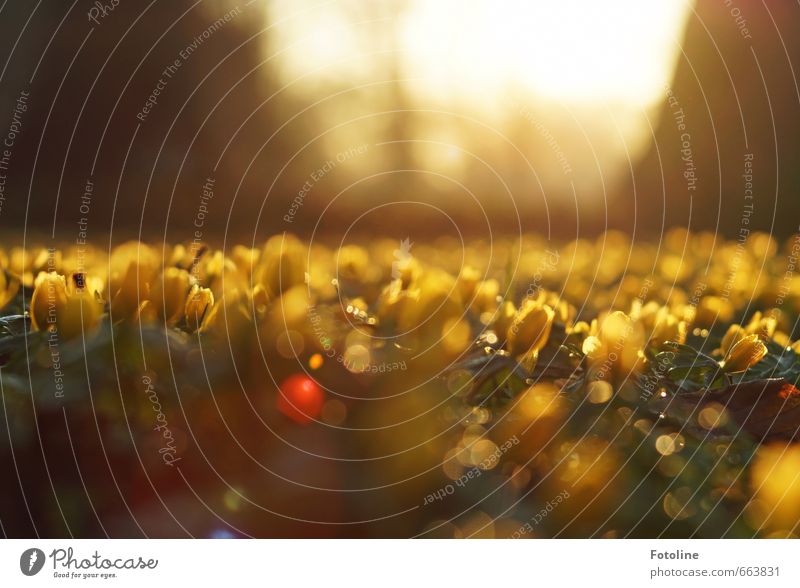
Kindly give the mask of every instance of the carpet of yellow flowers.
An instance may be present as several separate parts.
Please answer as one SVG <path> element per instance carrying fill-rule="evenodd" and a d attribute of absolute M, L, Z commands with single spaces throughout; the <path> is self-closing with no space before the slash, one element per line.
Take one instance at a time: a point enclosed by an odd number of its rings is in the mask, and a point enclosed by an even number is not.
<path fill-rule="evenodd" d="M 618 232 L 558 244 L 533 235 L 497 241 L 414 243 L 389 239 L 332 247 L 281 234 L 253 247 L 129 242 L 110 248 L 69 246 L 60 248 L 12 247 L 0 251 L 0 370 L 4 415 L 0 453 L 12 502 L 27 508 L 0 507 L 7 535 L 83 536 L 628 537 L 783 537 L 800 535 L 800 405 L 797 321 L 800 314 L 800 275 L 795 272 L 800 245 L 797 237 L 782 243 L 763 233 L 731 242 L 713 234 L 672 230 L 658 242 L 635 242 Z"/>

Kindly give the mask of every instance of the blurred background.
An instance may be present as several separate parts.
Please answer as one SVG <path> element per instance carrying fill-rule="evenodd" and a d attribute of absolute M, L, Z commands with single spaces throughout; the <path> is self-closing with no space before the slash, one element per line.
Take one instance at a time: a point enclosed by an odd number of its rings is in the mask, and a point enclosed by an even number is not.
<path fill-rule="evenodd" d="M 503 419 L 497 440 L 522 438 L 500 478 L 486 476 L 446 507 L 420 508 L 420 501 L 461 473 L 441 466 L 454 447 L 441 433 L 461 422 L 487 424 L 490 412 L 434 411 L 461 383 L 434 377 L 490 323 L 509 274 L 513 242 L 526 246 L 513 287 L 558 290 L 590 318 L 652 299 L 720 317 L 721 328 L 785 301 L 784 337 L 796 341 L 797 287 L 791 245 L 784 260 L 761 230 L 781 241 L 799 231 L 800 97 L 794 66 L 800 52 L 800 5 L 789 0 L 700 2 L 460 0 L 176 0 L 146 3 L 129 0 L 13 0 L 0 6 L 0 251 L 24 244 L 44 265 L 51 256 L 42 248 L 88 241 L 102 251 L 136 237 L 154 246 L 123 245 L 95 266 L 109 270 L 108 294 L 131 297 L 131 326 L 141 321 L 139 264 L 158 274 L 201 267 L 211 285 L 223 257 L 187 249 L 171 260 L 159 260 L 159 243 L 209 242 L 246 268 L 255 248 L 261 252 L 271 306 L 251 295 L 252 315 L 229 312 L 218 283 L 216 309 L 241 327 L 234 344 L 209 337 L 211 362 L 189 344 L 193 328 L 148 331 L 150 340 L 103 317 L 103 337 L 71 341 L 70 421 L 58 403 L 33 407 L 33 392 L 50 391 L 52 358 L 42 342 L 32 380 L 27 348 L 15 371 L 3 364 L 3 395 L 18 392 L 2 438 L 27 440 L 28 459 L 13 459 L 20 485 L 1 518 L 10 535 L 48 535 L 76 535 L 225 536 L 409 536 L 479 499 L 494 516 L 528 486 L 527 478 L 506 495 L 495 490 L 518 471 L 512 467 L 550 439 L 567 410 L 557 403 L 551 414 L 533 402 L 524 420 Z M 589 480 L 569 506 L 550 519 L 551 531 L 577 537 L 628 532 L 633 536 L 749 536 L 761 529 L 760 517 L 742 522 L 745 496 L 723 491 L 732 501 L 698 526 L 683 515 L 686 496 L 669 494 L 674 468 L 651 477 L 653 462 L 676 451 L 663 428 L 660 445 L 644 447 L 627 470 L 617 466 L 630 452 L 599 442 L 560 445 L 535 467 L 550 472 L 567 456 L 583 469 L 558 473 L 560 481 Z M 410 369 L 372 376 L 321 358 L 318 347 L 329 340 L 313 330 L 316 308 L 303 283 L 312 282 L 322 318 L 343 349 L 370 350 L 351 316 L 393 295 L 383 284 L 403 286 L 412 240 L 414 257 L 440 270 L 418 275 L 427 298 L 396 311 L 412 327 L 428 324 L 420 341 L 391 346 L 381 330 L 374 348 L 392 359 L 425 347 L 422 342 L 456 331 L 457 342 L 430 348 Z M 276 409 L 277 383 L 290 381 L 317 355 L 316 377 L 342 395 L 322 427 L 308 427 Z M 147 382 L 158 382 L 181 450 L 187 453 L 181 471 L 163 468 L 149 429 L 122 427 L 129 415 L 149 426 L 153 409 L 142 390 L 145 357 Z M 777 494 L 763 499 L 769 506 L 796 493 L 797 452 L 773 479 Z M 702 486 L 723 452 L 709 445 L 685 476 Z M 578 414 L 564 438 L 577 439 L 612 396 L 608 385 L 595 406 Z M 528 517 L 564 488 L 553 481 L 513 516 Z M 197 481 L 238 527 L 225 528 L 196 492 Z M 447 294 L 459 283 L 474 323 L 457 329 L 449 321 L 467 310 Z M 597 524 L 622 497 L 629 505 L 608 528 Z M 638 282 L 660 258 L 660 283 L 651 290 Z M 616 421 L 606 420 L 592 431 L 604 439 L 617 438 Z M 797 500 L 776 528 L 796 530 Z M 485 528 L 486 514 L 447 536 Z M 546 246 L 565 241 L 564 262 L 555 274 L 559 254 Z M 594 505 L 585 522 L 571 519 L 587 502 Z M 559 388 L 551 386 L 541 394 L 549 407 Z M 123 475 L 113 494 L 106 473 Z M 76 457 L 92 476 L 88 492 Z M 230 392 L 210 404 L 207 390 Z M 527 439 L 515 428 L 536 421 Z M 675 226 L 706 232 L 690 239 Z M 18 295 L 17 324 L 28 301 Z M 739 478 L 737 460 L 722 473 Z M 616 487 L 607 485 L 613 471 L 623 472 Z M 177 284 L 178 313 L 187 293 Z M 459 447 L 478 438 L 473 427 Z M 273 469 L 254 468 L 254 455 Z M 736 249 L 748 233 L 746 255 Z M 388 507 L 399 516 L 383 522 Z"/>
<path fill-rule="evenodd" d="M 467 235 L 535 230 L 567 238 L 613 227 L 654 239 L 670 225 L 738 234 L 747 188 L 756 196 L 750 226 L 786 236 L 796 230 L 800 96 L 793 67 L 799 51 L 800 6 L 787 0 L 759 3 L 727 2 L 523 2 L 388 0 L 370 2 L 301 0 L 240 2 L 100 3 L 45 1 L 4 3 L 0 31 L 3 60 L 0 103 L 3 126 L 15 131 L 5 163 L 1 225 L 73 240 L 88 181 L 92 181 L 89 236 L 165 235 L 170 242 L 192 238 L 204 184 L 213 179 L 213 201 L 203 222 L 203 239 L 220 239 L 232 230 L 241 243 L 288 229 L 300 235 L 393 234 L 398 223 L 419 225 L 414 234 L 458 231 Z M 745 159 L 751 154 L 752 187 L 746 187 Z"/>

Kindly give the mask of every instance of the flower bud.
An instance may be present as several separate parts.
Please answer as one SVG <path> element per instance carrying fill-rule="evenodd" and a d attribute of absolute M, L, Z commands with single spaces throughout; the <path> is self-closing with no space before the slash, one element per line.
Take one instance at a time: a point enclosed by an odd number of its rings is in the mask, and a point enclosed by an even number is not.
<path fill-rule="evenodd" d="M 479 315 L 485 312 L 494 312 L 498 305 L 498 297 L 500 289 L 500 285 L 498 281 L 494 279 L 478 281 L 475 287 L 471 299 L 466 299 L 465 302 L 469 302 L 472 310 Z"/>
<path fill-rule="evenodd" d="M 554 316 L 553 310 L 548 306 L 531 299 L 526 299 L 522 304 L 507 334 L 508 345 L 510 352 L 514 355 L 526 353 L 536 353 L 545 346 L 549 337 Z"/>
<path fill-rule="evenodd" d="M 152 247 L 137 241 L 129 241 L 114 248 L 109 259 L 110 278 L 108 286 L 109 296 L 112 300 L 123 287 L 130 288 L 134 283 L 149 284 L 154 281 L 161 263 L 161 257 Z M 131 274 L 131 265 L 136 269 L 132 280 Z M 134 304 L 134 310 L 138 307 L 139 303 Z"/>
<path fill-rule="evenodd" d="M 364 281 L 367 274 L 369 263 L 369 255 L 365 249 L 356 245 L 347 245 L 340 248 L 335 257 L 337 265 L 337 277 L 340 279 Z"/>
<path fill-rule="evenodd" d="M 422 339 L 435 340 L 441 336 L 443 326 L 452 319 L 459 317 L 463 314 L 463 307 L 462 302 L 455 287 L 455 279 L 444 271 L 438 270 L 432 270 L 424 273 L 412 286 L 412 290 L 407 297 L 400 297 L 403 302 L 397 309 L 397 319 L 400 329 L 405 332 L 416 331 L 418 336 Z"/>
<path fill-rule="evenodd" d="M 599 338 L 606 347 L 610 349 L 621 349 L 632 342 L 629 340 L 634 331 L 634 325 L 633 320 L 621 311 L 614 311 L 603 319 L 600 327 Z"/>
<path fill-rule="evenodd" d="M 201 332 L 210 333 L 219 338 L 227 338 L 230 342 L 238 341 L 254 329 L 253 324 L 247 309 L 236 293 L 232 292 L 225 295 L 222 300 L 212 306 L 202 321 Z"/>
<path fill-rule="evenodd" d="M 78 273 L 73 274 L 69 282 L 62 276 L 53 272 L 41 272 L 35 281 L 35 287 L 31 300 L 30 309 L 33 326 L 35 330 L 57 332 L 60 337 L 69 339 L 90 333 L 98 324 L 102 311 L 102 306 L 95 296 L 86 286 L 86 275 Z"/>
<path fill-rule="evenodd" d="M 4 270 L 0 268 L 0 309 L 1 309 L 14 299 L 19 289 L 20 283 L 18 279 L 16 279 L 10 275 Z"/>
<path fill-rule="evenodd" d="M 44 331 L 49 329 L 48 323 L 54 325 L 57 319 L 57 310 L 66 306 L 67 297 L 66 288 L 66 282 L 65 277 L 54 272 L 42 272 L 36 277 L 34 290 L 30 304 L 30 313 L 33 326 L 36 330 Z"/>
<path fill-rule="evenodd" d="M 275 235 L 268 240 L 261 256 L 261 267 L 258 273 L 259 281 L 268 291 L 271 297 L 276 297 L 294 286 L 303 284 L 305 280 L 306 266 L 307 260 L 305 247 L 294 235 Z"/>
<path fill-rule="evenodd" d="M 472 300 L 477 285 L 481 278 L 481 272 L 477 269 L 469 265 L 465 265 L 461 269 L 457 279 L 457 284 L 462 300 L 468 301 Z"/>
<path fill-rule="evenodd" d="M 158 312 L 158 316 L 169 325 L 174 324 L 179 318 L 184 306 L 191 282 L 191 276 L 186 270 L 173 267 L 165 269 L 155 282 L 151 294 L 151 299 Z"/>
<path fill-rule="evenodd" d="M 767 354 L 768 350 L 757 334 L 752 334 L 745 337 L 733 345 L 722 364 L 726 372 L 734 373 L 744 371 L 756 364 Z"/>
<path fill-rule="evenodd" d="M 190 331 L 194 332 L 202 325 L 203 319 L 208 311 L 210 311 L 214 303 L 214 296 L 211 290 L 207 288 L 203 288 L 195 284 L 192 287 L 186 299 L 184 311 L 187 327 Z"/>
<path fill-rule="evenodd" d="M 671 342 L 684 343 L 687 335 L 687 326 L 685 322 L 678 319 L 674 316 L 665 308 L 661 308 L 656 316 L 651 335 L 651 342 L 655 345 L 660 345 L 666 342 Z"/>
<path fill-rule="evenodd" d="M 231 258 L 241 274 L 245 276 L 249 280 L 251 277 L 260 257 L 261 253 L 258 249 L 250 248 L 241 245 L 237 245 L 232 248 Z"/>
<path fill-rule="evenodd" d="M 747 333 L 744 328 L 737 324 L 733 324 L 728 329 L 726 333 L 723 337 L 720 344 L 720 350 L 723 355 L 723 357 L 728 355 L 734 345 L 746 337 Z"/>
<path fill-rule="evenodd" d="M 142 302 L 150 299 L 150 281 L 152 275 L 150 269 L 142 266 L 134 261 L 129 264 L 119 285 L 111 300 L 110 314 L 113 321 L 132 318 L 137 312 Z"/>
<path fill-rule="evenodd" d="M 503 340 L 507 335 L 508 331 L 513 323 L 517 313 L 513 302 L 506 300 L 501 305 L 497 312 L 494 324 L 494 330 L 498 337 Z"/>
<path fill-rule="evenodd" d="M 778 325 L 777 317 L 771 314 L 765 316 L 761 311 L 756 311 L 745 329 L 748 334 L 756 334 L 763 338 L 772 338 Z"/>

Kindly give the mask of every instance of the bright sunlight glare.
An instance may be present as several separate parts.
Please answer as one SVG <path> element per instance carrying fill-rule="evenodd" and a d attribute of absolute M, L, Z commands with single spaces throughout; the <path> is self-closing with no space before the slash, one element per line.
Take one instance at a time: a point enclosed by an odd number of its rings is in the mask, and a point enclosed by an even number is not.
<path fill-rule="evenodd" d="M 273 23 L 288 79 L 309 73 L 309 78 L 357 82 L 360 75 L 383 70 L 388 60 L 394 60 L 414 92 L 447 98 L 472 96 L 484 101 L 510 89 L 533 92 L 542 98 L 569 103 L 612 103 L 643 109 L 663 96 L 663 88 L 670 80 L 678 57 L 683 29 L 693 4 L 691 0 L 652 2 L 640 0 L 534 0 L 410 0 L 402 3 L 380 0 L 365 4 L 342 0 L 331 3 L 298 0 L 270 3 L 269 20 Z"/>
<path fill-rule="evenodd" d="M 416 0 L 406 19 L 401 35 L 409 74 L 422 75 L 435 92 L 461 90 L 485 93 L 488 88 L 502 90 L 510 86 L 527 89 L 545 98 L 565 102 L 613 102 L 644 108 L 662 96 L 665 84 L 669 83 L 680 49 L 682 30 L 692 5 L 686 1 L 650 2 L 639 0 L 607 0 L 600 2 L 581 0 L 561 0 L 550 2 L 523 0 L 448 0 L 442 1 Z"/>

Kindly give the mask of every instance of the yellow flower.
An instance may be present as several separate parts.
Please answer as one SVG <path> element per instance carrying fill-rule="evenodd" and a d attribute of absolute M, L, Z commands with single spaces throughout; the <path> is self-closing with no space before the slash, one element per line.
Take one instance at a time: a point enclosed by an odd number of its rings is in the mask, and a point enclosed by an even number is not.
<path fill-rule="evenodd" d="M 480 271 L 473 267 L 468 265 L 462 267 L 457 278 L 457 284 L 462 300 L 469 301 L 472 299 L 476 287 L 481 277 Z"/>
<path fill-rule="evenodd" d="M 564 300 L 559 299 L 554 295 L 550 295 L 546 301 L 553 309 L 555 314 L 555 320 L 568 328 L 571 326 L 577 314 L 577 310 L 575 307 Z"/>
<path fill-rule="evenodd" d="M 231 258 L 241 274 L 250 279 L 255 269 L 260 257 L 261 253 L 258 249 L 250 248 L 241 245 L 237 245 L 232 248 Z"/>
<path fill-rule="evenodd" d="M 424 270 L 418 260 L 413 257 L 395 260 L 392 267 L 392 272 L 400 282 L 402 289 L 409 289 L 413 283 L 418 282 L 423 276 Z"/>
<path fill-rule="evenodd" d="M 760 311 L 756 311 L 745 329 L 748 334 L 756 334 L 763 338 L 772 338 L 777 327 L 778 322 L 775 314 L 769 314 L 765 315 Z"/>
<path fill-rule="evenodd" d="M 693 320 L 693 327 L 706 328 L 710 328 L 716 323 L 726 323 L 731 320 L 733 313 L 733 308 L 729 300 L 716 296 L 704 296 L 699 302 L 695 310 Z"/>
<path fill-rule="evenodd" d="M 728 329 L 726 333 L 723 337 L 720 344 L 720 350 L 722 353 L 723 357 L 728 355 L 733 346 L 747 336 L 747 333 L 744 328 L 737 324 L 733 324 Z"/>
<path fill-rule="evenodd" d="M 492 312 L 497 308 L 500 285 L 498 281 L 494 279 L 478 281 L 473 291 L 472 297 L 464 300 L 470 304 L 471 309 L 479 315 L 485 312 Z"/>
<path fill-rule="evenodd" d="M 261 256 L 261 265 L 258 275 L 258 280 L 267 290 L 271 297 L 277 297 L 290 288 L 304 283 L 306 270 L 307 258 L 305 246 L 293 235 L 288 234 L 284 235 L 275 235 L 268 240 Z"/>
<path fill-rule="evenodd" d="M 239 270 L 235 263 L 230 259 L 225 257 L 221 251 L 217 251 L 212 254 L 208 254 L 199 262 L 195 276 L 200 284 L 211 289 L 217 298 L 221 298 L 225 293 L 234 291 L 239 292 L 246 290 L 250 281 Z"/>
<path fill-rule="evenodd" d="M 111 300 L 110 314 L 113 322 L 134 317 L 143 301 L 150 300 L 150 289 L 151 273 L 149 267 L 144 267 L 134 261 L 128 265 L 123 278 L 119 282 L 119 286 Z"/>
<path fill-rule="evenodd" d="M 335 257 L 337 265 L 337 275 L 339 279 L 356 280 L 363 282 L 367 276 L 369 265 L 369 256 L 366 250 L 360 246 L 352 245 L 348 245 L 340 248 Z"/>
<path fill-rule="evenodd" d="M 167 256 L 167 265 L 172 266 L 176 266 L 185 268 L 192 264 L 190 259 L 187 265 L 187 252 L 186 247 L 182 244 L 177 244 L 172 249 L 169 256 Z"/>
<path fill-rule="evenodd" d="M 414 338 L 429 342 L 438 339 L 441 335 L 443 327 L 449 320 L 461 317 L 464 311 L 462 302 L 455 286 L 455 279 L 446 272 L 439 270 L 430 270 L 423 273 L 411 286 L 407 293 L 401 291 L 397 292 L 397 304 L 394 309 L 401 332 L 412 334 Z"/>
<path fill-rule="evenodd" d="M 1 309 L 14 299 L 19 289 L 20 284 L 19 280 L 11 276 L 4 270 L 0 268 L 0 309 Z"/>
<path fill-rule="evenodd" d="M 34 285 L 34 278 L 41 272 L 47 269 L 55 270 L 61 267 L 61 253 L 43 248 L 27 250 L 20 247 L 16 247 L 11 250 L 8 268 L 11 274 L 17 277 L 26 287 L 30 287 Z"/>
<path fill-rule="evenodd" d="M 234 290 L 225 295 L 220 301 L 212 306 L 202 321 L 201 332 L 206 333 L 211 333 L 220 338 L 227 338 L 232 341 L 236 341 L 248 332 L 253 324 L 247 309 L 240 299 L 240 295 Z"/>
<path fill-rule="evenodd" d="M 582 339 L 588 336 L 593 334 L 591 325 L 584 321 L 577 321 L 574 325 L 570 326 L 567 330 L 569 334 L 574 335 Z"/>
<path fill-rule="evenodd" d="M 548 306 L 532 299 L 525 299 L 522 304 L 508 332 L 507 337 L 509 351 L 515 355 L 526 353 L 535 353 L 542 349 L 546 344 L 551 331 L 554 315 L 554 311 Z"/>
<path fill-rule="evenodd" d="M 672 342 L 684 343 L 687 335 L 687 326 L 685 322 L 677 318 L 670 313 L 667 308 L 663 307 L 657 313 L 651 334 L 651 342 L 656 345 L 659 345 L 669 341 Z"/>
<path fill-rule="evenodd" d="M 98 325 L 102 311 L 102 306 L 93 292 L 88 291 L 85 274 L 73 274 L 68 281 L 65 277 L 54 272 L 42 272 L 37 276 L 30 306 L 31 320 L 35 330 L 57 332 L 60 337 L 68 339 L 88 334 Z"/>
<path fill-rule="evenodd" d="M 186 270 L 173 267 L 165 269 L 155 282 L 151 294 L 151 299 L 158 311 L 158 316 L 170 325 L 174 324 L 179 318 L 184 308 L 186 299 L 191 283 L 191 276 Z"/>
<path fill-rule="evenodd" d="M 634 321 L 622 311 L 614 311 L 603 320 L 600 326 L 599 338 L 607 348 L 619 350 L 629 345 L 633 344 L 632 337 L 635 331 Z"/>
<path fill-rule="evenodd" d="M 153 248 L 137 241 L 130 241 L 114 248 L 109 259 L 110 274 L 107 295 L 111 302 L 110 313 L 111 319 L 115 322 L 132 318 L 137 314 L 142 303 L 150 298 L 150 286 L 155 281 L 160 265 L 160 257 Z"/>
<path fill-rule="evenodd" d="M 30 313 L 33 326 L 38 331 L 48 330 L 48 317 L 52 309 L 52 324 L 55 324 L 57 309 L 64 308 L 67 300 L 66 283 L 64 276 L 51 272 L 42 272 L 36 277 L 34 291 L 30 304 Z"/>
<path fill-rule="evenodd" d="M 498 337 L 502 339 L 507 336 L 508 331 L 512 325 L 516 316 L 517 312 L 513 302 L 507 300 L 502 303 L 495 316 L 494 330 Z"/>
<path fill-rule="evenodd" d="M 184 313 L 187 326 L 191 331 L 195 331 L 200 327 L 207 312 L 209 312 L 214 304 L 214 295 L 210 289 L 201 287 L 194 283 L 186 299 Z"/>
<path fill-rule="evenodd" d="M 722 363 L 723 367 L 726 371 L 731 373 L 744 371 L 758 362 L 766 355 L 768 350 L 757 334 L 753 334 L 745 337 L 734 344 Z"/>
<path fill-rule="evenodd" d="M 129 241 L 114 248 L 109 259 L 110 276 L 108 293 L 112 300 L 123 286 L 130 287 L 131 283 L 130 269 L 133 264 L 136 268 L 137 281 L 148 284 L 153 281 L 161 265 L 161 257 L 152 247 L 137 241 Z"/>
<path fill-rule="evenodd" d="M 589 336 L 583 341 L 583 351 L 590 359 L 593 365 L 600 365 L 600 373 L 598 377 L 602 379 L 630 372 L 640 367 L 643 358 L 642 351 L 646 338 L 644 326 L 621 311 L 615 311 L 592 323 Z"/>

